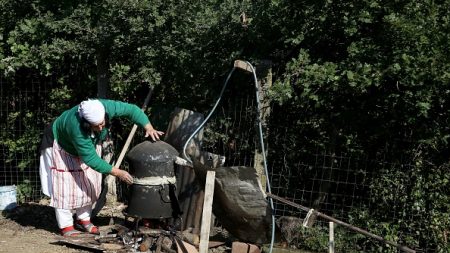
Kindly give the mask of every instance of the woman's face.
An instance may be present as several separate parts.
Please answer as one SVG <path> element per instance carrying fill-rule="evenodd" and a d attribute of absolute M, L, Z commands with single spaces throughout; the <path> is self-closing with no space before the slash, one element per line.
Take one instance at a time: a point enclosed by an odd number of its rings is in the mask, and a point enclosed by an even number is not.
<path fill-rule="evenodd" d="M 105 118 L 101 123 L 97 125 L 92 125 L 91 123 L 91 127 L 92 131 L 97 132 L 101 132 L 105 126 Z"/>

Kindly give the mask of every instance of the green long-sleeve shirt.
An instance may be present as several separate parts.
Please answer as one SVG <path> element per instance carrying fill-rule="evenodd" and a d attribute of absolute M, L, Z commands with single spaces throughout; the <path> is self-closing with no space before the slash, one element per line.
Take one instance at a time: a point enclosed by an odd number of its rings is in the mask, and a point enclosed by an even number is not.
<path fill-rule="evenodd" d="M 108 131 L 105 127 L 100 133 L 96 133 L 92 136 L 81 129 L 80 118 L 78 114 L 78 105 L 62 113 L 55 121 L 52 127 L 54 137 L 58 144 L 67 152 L 81 158 L 83 162 L 93 169 L 101 173 L 109 173 L 113 167 L 98 156 L 96 152 L 95 145 L 100 141 L 104 140 Z M 110 120 L 117 117 L 125 117 L 139 126 L 143 127 L 149 123 L 149 119 L 141 109 L 135 105 L 112 100 L 100 99 L 98 100 L 105 106 L 105 111 L 109 116 Z"/>

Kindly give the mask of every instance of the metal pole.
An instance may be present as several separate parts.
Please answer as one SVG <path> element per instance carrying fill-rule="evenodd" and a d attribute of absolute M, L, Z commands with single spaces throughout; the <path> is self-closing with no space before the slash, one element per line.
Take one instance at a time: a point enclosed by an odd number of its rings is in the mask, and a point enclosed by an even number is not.
<path fill-rule="evenodd" d="M 319 212 L 315 211 L 312 211 L 319 217 L 321 217 L 329 221 L 331 221 L 347 228 L 353 231 L 360 233 L 364 235 L 395 247 L 400 250 L 410 253 L 416 253 L 416 251 L 406 246 L 400 245 L 394 242 L 385 239 L 379 236 L 357 227 L 334 218 Z M 295 203 L 270 193 L 266 193 L 267 196 L 271 198 L 292 206 L 300 209 L 304 211 L 309 212 L 311 208 L 306 207 Z"/>
<path fill-rule="evenodd" d="M 329 253 L 335 253 L 334 246 L 335 245 L 334 240 L 334 222 L 329 222 Z"/>

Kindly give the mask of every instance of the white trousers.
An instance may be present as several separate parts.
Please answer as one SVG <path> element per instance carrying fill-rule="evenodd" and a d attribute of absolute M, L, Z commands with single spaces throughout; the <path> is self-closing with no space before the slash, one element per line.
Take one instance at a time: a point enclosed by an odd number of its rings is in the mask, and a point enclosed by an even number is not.
<path fill-rule="evenodd" d="M 53 165 L 53 161 L 52 154 L 53 148 L 49 147 L 41 151 L 40 158 L 40 166 L 39 168 L 42 192 L 49 197 L 51 197 L 52 191 L 52 179 L 51 172 L 50 170 Z"/>
<path fill-rule="evenodd" d="M 87 205 L 89 206 L 86 206 L 71 210 L 67 209 L 63 209 L 55 208 L 55 212 L 58 225 L 59 228 L 62 229 L 66 227 L 73 226 L 74 224 L 73 217 L 73 213 L 76 213 L 77 219 L 83 221 L 90 220 L 90 216 L 92 208 L 92 205 Z"/>

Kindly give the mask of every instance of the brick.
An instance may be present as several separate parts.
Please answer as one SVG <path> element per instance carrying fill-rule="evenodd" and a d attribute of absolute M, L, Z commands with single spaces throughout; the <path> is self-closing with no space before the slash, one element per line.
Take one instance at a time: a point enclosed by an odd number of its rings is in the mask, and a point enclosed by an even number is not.
<path fill-rule="evenodd" d="M 231 253 L 261 253 L 261 252 L 258 246 L 252 244 L 240 242 L 233 242 L 232 244 L 232 248 Z"/>

